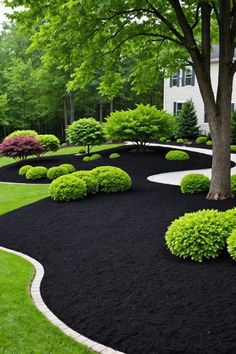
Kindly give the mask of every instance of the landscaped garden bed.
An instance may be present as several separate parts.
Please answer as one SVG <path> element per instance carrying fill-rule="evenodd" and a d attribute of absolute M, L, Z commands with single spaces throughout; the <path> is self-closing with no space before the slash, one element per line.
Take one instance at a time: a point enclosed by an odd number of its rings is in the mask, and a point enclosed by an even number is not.
<path fill-rule="evenodd" d="M 100 165 L 113 165 L 121 168 L 128 172 L 132 178 L 133 184 L 132 190 L 123 193 L 90 195 L 82 201 L 55 203 L 48 198 L 5 215 L 0 218 L 1 238 L 1 245 L 30 255 L 42 263 L 45 268 L 45 275 L 42 285 L 43 299 L 51 310 L 70 327 L 98 342 L 131 354 L 162 353 L 224 353 L 236 350 L 234 314 L 236 309 L 234 298 L 236 292 L 235 263 L 224 251 L 218 259 L 205 261 L 201 264 L 188 260 L 182 260 L 170 254 L 165 243 L 165 233 L 171 221 L 187 212 L 210 208 L 222 210 L 234 207 L 235 199 L 218 202 L 206 201 L 204 193 L 189 195 L 181 194 L 179 187 L 147 182 L 146 178 L 150 175 L 169 171 L 210 167 L 211 157 L 195 153 L 189 153 L 191 159 L 183 161 L 169 161 L 165 159 L 167 149 L 157 148 L 152 152 L 140 154 L 129 152 L 132 147 L 122 147 L 102 153 L 102 159 L 90 162 L 82 162 L 82 156 L 59 156 L 43 158 L 38 164 L 37 158 L 29 164 L 52 166 L 63 163 L 72 163 L 79 169 L 90 169 Z M 22 182 L 18 174 L 19 163 L 0 169 L 1 179 Z M 121 153 L 121 158 L 112 160 L 107 157 L 114 151 Z"/>

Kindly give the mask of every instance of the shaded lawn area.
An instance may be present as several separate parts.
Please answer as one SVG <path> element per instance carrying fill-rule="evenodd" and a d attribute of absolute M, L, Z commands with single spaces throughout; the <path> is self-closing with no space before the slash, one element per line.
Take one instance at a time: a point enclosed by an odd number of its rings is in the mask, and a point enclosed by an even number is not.
<path fill-rule="evenodd" d="M 42 353 L 47 354 L 51 353 L 76 354 L 91 354 L 92 352 L 85 347 L 81 345 L 62 333 L 59 329 L 52 325 L 38 310 L 32 302 L 28 289 L 34 274 L 34 268 L 29 262 L 15 255 L 0 251 L 0 307 L 0 331 L 1 335 L 0 352 L 7 354 L 16 354 Z"/>

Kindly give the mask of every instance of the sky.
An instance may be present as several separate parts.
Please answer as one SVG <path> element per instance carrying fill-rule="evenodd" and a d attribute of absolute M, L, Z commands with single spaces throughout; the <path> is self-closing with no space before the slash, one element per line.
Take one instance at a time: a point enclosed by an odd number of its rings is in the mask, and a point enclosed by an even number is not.
<path fill-rule="evenodd" d="M 0 0 L 0 23 L 2 23 L 2 22 L 7 20 L 6 16 L 3 14 L 7 12 L 8 13 L 12 12 L 13 11 L 9 8 L 6 8 L 3 3 L 2 0 Z"/>

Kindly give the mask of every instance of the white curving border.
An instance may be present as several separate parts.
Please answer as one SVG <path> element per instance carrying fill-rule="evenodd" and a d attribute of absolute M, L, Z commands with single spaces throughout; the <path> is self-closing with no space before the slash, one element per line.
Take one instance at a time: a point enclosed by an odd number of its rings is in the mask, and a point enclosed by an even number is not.
<path fill-rule="evenodd" d="M 33 302 L 36 306 L 52 324 L 59 328 L 66 335 L 72 338 L 76 341 L 86 346 L 93 351 L 97 353 L 104 354 L 126 354 L 124 353 L 105 346 L 94 341 L 84 336 L 73 330 L 69 327 L 56 316 L 50 310 L 44 302 L 41 295 L 40 288 L 41 282 L 43 278 L 44 274 L 44 269 L 41 263 L 29 256 L 23 253 L 19 252 L 0 246 L 0 250 L 19 256 L 30 262 L 34 266 L 35 270 L 35 275 L 30 288 L 30 291 Z"/>

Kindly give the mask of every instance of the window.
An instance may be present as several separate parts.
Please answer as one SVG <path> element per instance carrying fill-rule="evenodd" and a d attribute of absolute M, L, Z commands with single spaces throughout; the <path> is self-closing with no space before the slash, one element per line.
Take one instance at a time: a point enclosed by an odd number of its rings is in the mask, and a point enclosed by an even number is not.
<path fill-rule="evenodd" d="M 179 87 L 180 77 L 180 73 L 179 71 L 175 73 L 175 75 L 174 73 L 170 79 L 170 87 L 177 86 L 175 87 Z"/>
<path fill-rule="evenodd" d="M 194 86 L 195 84 L 195 75 L 194 71 L 192 67 L 186 67 L 186 69 L 182 71 L 182 86 Z"/>
<path fill-rule="evenodd" d="M 231 103 L 231 112 L 232 114 L 235 110 L 235 104 L 233 103 Z"/>
<path fill-rule="evenodd" d="M 181 102 L 174 102 L 173 112 L 175 116 L 179 114 L 181 112 L 183 103 Z"/>

